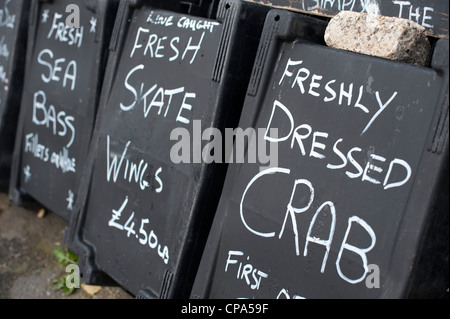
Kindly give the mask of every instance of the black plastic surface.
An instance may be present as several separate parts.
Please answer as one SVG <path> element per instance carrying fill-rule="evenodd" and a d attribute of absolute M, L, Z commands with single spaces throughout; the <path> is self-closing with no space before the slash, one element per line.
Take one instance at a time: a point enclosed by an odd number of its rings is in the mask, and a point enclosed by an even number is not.
<path fill-rule="evenodd" d="M 56 1 L 33 1 L 29 3 L 31 7 L 26 72 L 11 175 L 10 196 L 14 203 L 21 204 L 33 198 L 68 221 L 73 210 L 77 195 L 82 170 L 85 164 L 98 105 L 106 60 L 106 54 L 118 4 L 118 1 L 78 1 L 80 23 L 79 28 L 69 26 L 72 11 L 66 9 L 74 2 L 67 0 Z"/>
<path fill-rule="evenodd" d="M 237 125 L 251 72 L 267 7 L 231 0 L 220 2 L 215 19 L 162 10 L 147 4 L 122 1 L 120 6 L 121 18 L 117 20 L 111 45 L 106 78 L 87 168 L 85 172 L 77 214 L 73 216 L 66 238 L 69 247 L 80 256 L 80 265 L 84 282 L 97 284 L 112 279 L 138 298 L 188 298 L 203 248 L 222 188 L 226 165 L 218 163 L 207 164 L 201 160 L 197 161 L 198 152 L 194 148 L 205 142 L 199 140 L 204 129 L 212 127 L 222 130 Z M 188 134 L 191 138 L 187 144 L 187 161 L 179 163 L 172 158 L 174 146 L 179 143 L 181 137 L 176 131 Z"/>
<path fill-rule="evenodd" d="M 362 298 L 448 297 L 448 162 L 449 158 L 448 127 L 448 40 L 439 40 L 434 50 L 431 68 L 425 68 L 328 48 L 322 44 L 324 22 L 285 11 L 273 10 L 268 15 L 239 127 L 261 128 L 265 134 L 266 151 L 277 145 L 278 159 L 270 168 L 261 169 L 261 163 L 230 164 L 221 198 L 191 295 L 195 298 Z M 278 135 L 268 129 L 278 129 Z"/>
<path fill-rule="evenodd" d="M 25 1 L 19 0 L 2 0 L 0 3 L 0 185 L 7 188 L 11 173 L 11 164 L 19 114 L 22 91 L 27 38 L 29 6 Z"/>

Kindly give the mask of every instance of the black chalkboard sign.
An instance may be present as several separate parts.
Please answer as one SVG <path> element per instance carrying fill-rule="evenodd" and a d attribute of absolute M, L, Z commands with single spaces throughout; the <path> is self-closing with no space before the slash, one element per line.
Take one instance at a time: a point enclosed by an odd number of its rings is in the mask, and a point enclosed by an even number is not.
<path fill-rule="evenodd" d="M 153 7 L 145 3 L 134 4 L 122 0 L 120 10 L 122 16 L 116 22 L 102 98 L 86 171 L 79 199 L 79 209 L 70 222 L 70 229 L 66 234 L 66 243 L 81 258 L 79 263 L 84 282 L 98 284 L 110 277 L 136 297 L 157 298 L 181 298 L 189 296 L 200 257 L 221 191 L 226 167 L 224 163 L 209 163 L 202 160 L 202 136 L 209 140 L 208 129 L 214 128 L 220 130 L 237 125 L 251 72 L 267 8 L 234 0 L 220 2 L 217 13 L 212 16 L 194 16 Z"/>
<path fill-rule="evenodd" d="M 430 36 L 442 38 L 448 38 L 449 34 L 449 2 L 440 0 L 410 0 L 406 1 L 400 0 L 387 1 L 371 0 L 244 0 L 248 1 L 291 10 L 317 15 L 331 17 L 342 11 L 352 11 L 364 13 L 380 14 L 380 15 L 404 18 L 416 22 L 426 28 Z"/>
<path fill-rule="evenodd" d="M 56 1 L 32 1 L 31 6 L 31 17 L 25 82 L 14 154 L 10 191 L 10 196 L 13 202 L 21 204 L 30 196 L 68 221 L 73 210 L 82 169 L 86 159 L 100 94 L 110 34 L 115 17 L 118 1 L 103 1 L 99 2 L 85 1 L 76 2 L 60 0 Z"/>
<path fill-rule="evenodd" d="M 24 5 L 24 1 L 20 0 L 2 0 L 0 3 L 0 184 L 6 186 L 9 182 L 12 156 L 20 107 L 26 49 L 26 40 L 28 23 L 28 5 Z"/>
<path fill-rule="evenodd" d="M 269 166 L 248 162 L 230 164 L 220 202 L 191 295 L 195 298 L 396 298 L 414 296 L 448 296 L 448 134 L 448 40 L 438 40 L 430 69 L 329 48 L 321 44 L 325 26 L 316 19 L 276 10 L 269 13 L 243 110 L 240 125 L 242 129 L 253 128 L 261 130 L 261 147 L 270 151 L 272 160 Z M 423 261 L 427 259 L 434 259 L 425 269 Z M 252 148 L 247 146 L 246 158 L 250 157 Z"/>

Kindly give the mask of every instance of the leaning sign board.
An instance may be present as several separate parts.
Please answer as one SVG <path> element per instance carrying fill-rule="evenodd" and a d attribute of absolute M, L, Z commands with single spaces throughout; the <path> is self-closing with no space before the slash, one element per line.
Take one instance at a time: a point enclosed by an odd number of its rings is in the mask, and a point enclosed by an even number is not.
<path fill-rule="evenodd" d="M 24 5 L 24 1 L 20 0 L 1 0 L 0 3 L 0 183 L 5 184 L 9 183 L 11 162 L 20 107 L 26 49 L 26 40 L 28 21 L 28 5 Z"/>
<path fill-rule="evenodd" d="M 364 13 L 380 14 L 380 15 L 404 18 L 416 22 L 426 28 L 430 35 L 442 38 L 448 38 L 449 32 L 449 2 L 440 0 L 408 0 L 410 1 L 396 0 L 383 1 L 375 0 L 245 0 L 248 1 L 258 3 L 280 8 L 303 12 L 311 14 L 330 17 L 335 15 L 341 11 L 354 11 Z"/>
<path fill-rule="evenodd" d="M 154 8 L 145 3 L 121 2 L 121 18 L 116 21 L 114 36 L 111 42 L 108 66 L 96 125 L 76 215 L 72 219 L 66 237 L 67 244 L 80 258 L 80 269 L 85 283 L 100 284 L 109 277 L 133 294 L 143 298 L 176 298 L 188 296 L 218 201 L 224 180 L 226 165 L 218 163 L 208 163 L 202 160 L 202 140 L 210 140 L 209 130 L 235 126 L 238 122 L 267 10 L 264 6 L 230 0 L 220 2 L 216 17 L 196 16 Z"/>
<path fill-rule="evenodd" d="M 29 196 L 67 220 L 73 210 L 82 169 L 86 158 L 94 123 L 104 70 L 106 52 L 118 2 L 114 1 L 102 1 L 98 2 L 80 1 L 77 5 L 73 5 L 73 1 L 57 0 L 59 1 L 32 1 L 31 6 L 26 72 L 16 143 L 14 152 L 10 190 L 10 197 L 14 203 L 23 203 Z"/>
<path fill-rule="evenodd" d="M 221 198 L 192 291 L 191 298 L 391 298 L 434 293 L 445 296 L 448 285 L 448 39 L 438 41 L 430 69 L 329 48 L 320 44 L 324 29 L 323 22 L 293 13 L 274 10 L 268 15 L 240 123 L 242 129 L 250 127 L 262 129 L 267 150 L 278 150 L 278 161 L 266 169 L 247 160 L 240 164 L 230 164 Z M 428 259 L 433 259 L 431 265 L 424 266 Z M 251 142 L 246 149 L 254 149 Z"/>

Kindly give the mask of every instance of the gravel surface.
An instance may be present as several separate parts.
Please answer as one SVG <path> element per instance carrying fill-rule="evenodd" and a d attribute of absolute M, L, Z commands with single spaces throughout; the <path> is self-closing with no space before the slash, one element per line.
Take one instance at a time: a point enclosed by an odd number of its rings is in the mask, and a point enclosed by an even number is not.
<path fill-rule="evenodd" d="M 120 287 L 101 287 L 101 289 L 87 289 L 93 287 L 82 287 L 69 296 L 60 290 L 53 290 L 53 282 L 66 274 L 64 265 L 59 264 L 54 254 L 54 248 L 59 247 L 63 250 L 67 249 L 64 243 L 64 229 L 68 226 L 67 222 L 54 213 L 47 211 L 42 219 L 38 217 L 38 212 L 42 208 L 37 205 L 25 208 L 11 205 L 7 194 L 0 192 L 0 299 L 126 299 L 134 298 Z M 96 292 L 92 296 L 92 291 Z"/>

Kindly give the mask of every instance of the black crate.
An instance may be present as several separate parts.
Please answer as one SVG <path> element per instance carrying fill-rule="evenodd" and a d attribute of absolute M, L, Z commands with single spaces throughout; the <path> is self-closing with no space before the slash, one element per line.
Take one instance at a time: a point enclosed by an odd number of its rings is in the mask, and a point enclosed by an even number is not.
<path fill-rule="evenodd" d="M 274 148 L 270 154 L 271 163 L 242 163 L 230 164 L 221 198 L 191 294 L 191 298 L 363 298 L 448 297 L 448 154 L 448 40 L 439 40 L 434 50 L 431 69 L 329 48 L 323 45 L 323 22 L 297 14 L 274 10 L 268 16 L 240 123 L 242 129 L 250 127 L 263 129 L 258 147 Z"/>
<path fill-rule="evenodd" d="M 85 164 L 98 105 L 106 62 L 106 55 L 119 1 L 78 1 L 73 10 L 73 1 L 67 0 L 56 1 L 31 1 L 31 6 L 27 58 L 22 101 L 13 160 L 10 188 L 10 199 L 17 204 L 23 204 L 31 199 L 36 200 L 68 221 L 76 199 L 82 170 Z"/>
<path fill-rule="evenodd" d="M 384 16 L 397 17 L 411 20 L 423 26 L 431 37 L 448 38 L 449 34 L 448 30 L 449 20 L 449 5 L 448 1 L 434 0 L 387 1 L 373 1 L 367 0 L 363 1 L 357 0 L 302 0 L 244 0 L 274 7 L 325 17 L 331 17 L 342 11 L 351 11 L 363 13 L 379 14 Z"/>
<path fill-rule="evenodd" d="M 160 9 L 147 2 L 122 1 L 111 44 L 106 78 L 89 158 L 79 198 L 79 208 L 73 216 L 65 238 L 69 247 L 80 256 L 80 267 L 84 283 L 101 284 L 111 278 L 137 297 L 156 298 L 179 298 L 188 297 L 221 191 L 227 165 L 219 160 L 209 164 L 202 160 L 201 152 L 207 145 L 199 139 L 206 128 L 222 129 L 237 126 L 267 10 L 265 6 L 230 0 L 221 2 L 213 16 L 196 16 Z M 186 145 L 193 150 L 178 153 L 178 149 L 187 134 L 192 137 Z"/>
<path fill-rule="evenodd" d="M 11 165 L 20 107 L 20 103 L 22 91 L 27 37 L 29 8 L 28 4 L 21 0 L 8 1 L 2 0 L 0 3 L 0 184 L 2 188 L 8 185 L 11 172 Z"/>

